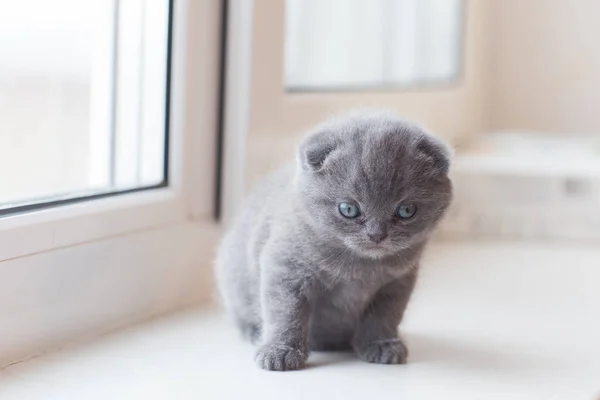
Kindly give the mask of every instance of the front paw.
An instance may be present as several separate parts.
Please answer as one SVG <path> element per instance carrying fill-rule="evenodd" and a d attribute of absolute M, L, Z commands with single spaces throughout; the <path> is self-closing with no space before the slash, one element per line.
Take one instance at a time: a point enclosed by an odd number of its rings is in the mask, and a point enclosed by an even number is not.
<path fill-rule="evenodd" d="M 395 338 L 393 339 L 377 340 L 355 346 L 355 350 L 359 358 L 364 361 L 371 363 L 384 364 L 405 364 L 407 359 L 408 351 L 406 347 L 400 339 Z"/>
<path fill-rule="evenodd" d="M 283 344 L 266 344 L 258 350 L 255 359 L 259 367 L 266 370 L 277 371 L 288 371 L 301 369 L 305 366 L 307 358 L 306 354 L 300 350 Z"/>

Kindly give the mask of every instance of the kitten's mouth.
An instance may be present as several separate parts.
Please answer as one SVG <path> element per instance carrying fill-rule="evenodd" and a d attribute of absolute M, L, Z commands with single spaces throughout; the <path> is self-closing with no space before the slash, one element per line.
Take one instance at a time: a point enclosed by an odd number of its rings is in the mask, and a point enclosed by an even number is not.
<path fill-rule="evenodd" d="M 348 241 L 345 243 L 348 248 L 358 255 L 364 257 L 374 259 L 378 259 L 386 257 L 392 254 L 397 250 L 389 240 L 386 240 L 379 243 L 375 243 L 371 241 Z"/>
<path fill-rule="evenodd" d="M 382 252 L 380 251 L 385 251 L 385 247 L 383 245 L 379 244 L 368 243 L 361 246 L 361 249 L 368 251 L 377 251 Z"/>
<path fill-rule="evenodd" d="M 402 246 L 397 243 L 393 243 L 386 241 L 378 243 L 369 242 L 365 242 L 353 243 L 347 243 L 347 246 L 352 250 L 358 255 L 364 257 L 374 259 L 381 259 L 390 256 L 399 252 L 407 248 L 409 246 Z"/>
<path fill-rule="evenodd" d="M 358 245 L 351 246 L 354 250 L 356 252 L 363 256 L 366 256 L 370 258 L 381 258 L 389 254 L 389 249 L 381 243 L 377 244 L 368 242 L 366 243 L 362 243 Z"/>
<path fill-rule="evenodd" d="M 381 242 L 377 243 L 368 241 L 362 244 L 362 247 L 374 249 L 375 248 L 383 248 L 385 244 L 385 242 Z"/>

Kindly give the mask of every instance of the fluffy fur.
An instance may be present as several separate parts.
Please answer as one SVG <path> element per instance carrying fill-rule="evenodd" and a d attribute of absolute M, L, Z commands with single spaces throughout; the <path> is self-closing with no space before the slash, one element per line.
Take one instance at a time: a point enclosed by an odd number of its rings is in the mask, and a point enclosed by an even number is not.
<path fill-rule="evenodd" d="M 270 370 L 294 370 L 304 367 L 310 350 L 334 350 L 353 349 L 358 357 L 368 362 L 393 364 L 406 362 L 407 350 L 398 336 L 397 330 L 416 280 L 420 258 L 429 237 L 451 202 L 452 188 L 448 175 L 450 153 L 445 144 L 416 125 L 384 112 L 371 112 L 347 115 L 327 122 L 316 128 L 299 147 L 297 163 L 275 173 L 254 191 L 240 217 L 225 237 L 219 252 L 216 269 L 220 292 L 225 306 L 246 338 L 260 345 L 256 358 L 259 367 Z M 361 215 L 355 219 L 344 218 L 337 209 L 340 202 L 352 202 L 360 207 Z M 417 213 L 411 219 L 401 219 L 394 213 L 398 206 L 408 202 L 417 206 Z"/>

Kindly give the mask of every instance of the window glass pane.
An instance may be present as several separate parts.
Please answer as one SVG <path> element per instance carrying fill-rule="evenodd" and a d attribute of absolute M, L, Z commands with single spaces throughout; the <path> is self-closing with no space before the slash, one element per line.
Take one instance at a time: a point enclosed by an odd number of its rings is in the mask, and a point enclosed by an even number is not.
<path fill-rule="evenodd" d="M 462 20 L 462 0 L 286 0 L 285 84 L 288 89 L 334 89 L 429 84 L 449 81 L 457 75 L 459 69 Z"/>
<path fill-rule="evenodd" d="M 161 185 L 165 183 L 166 103 L 169 0 L 0 0 L 0 171 L 0 210 L 25 204 Z"/>

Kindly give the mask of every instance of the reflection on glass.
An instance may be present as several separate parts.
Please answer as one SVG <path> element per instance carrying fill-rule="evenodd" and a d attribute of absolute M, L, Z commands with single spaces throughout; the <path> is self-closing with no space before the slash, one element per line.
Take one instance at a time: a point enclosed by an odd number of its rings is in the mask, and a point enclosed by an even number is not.
<path fill-rule="evenodd" d="M 294 90 L 318 90 L 431 84 L 449 81 L 459 73 L 462 20 L 462 0 L 286 0 L 285 87 Z"/>
<path fill-rule="evenodd" d="M 52 199 L 156 185 L 163 181 L 165 136 L 164 124 L 168 4 L 168 0 L 0 0 L 0 161 L 0 210 L 16 205 Z"/>

